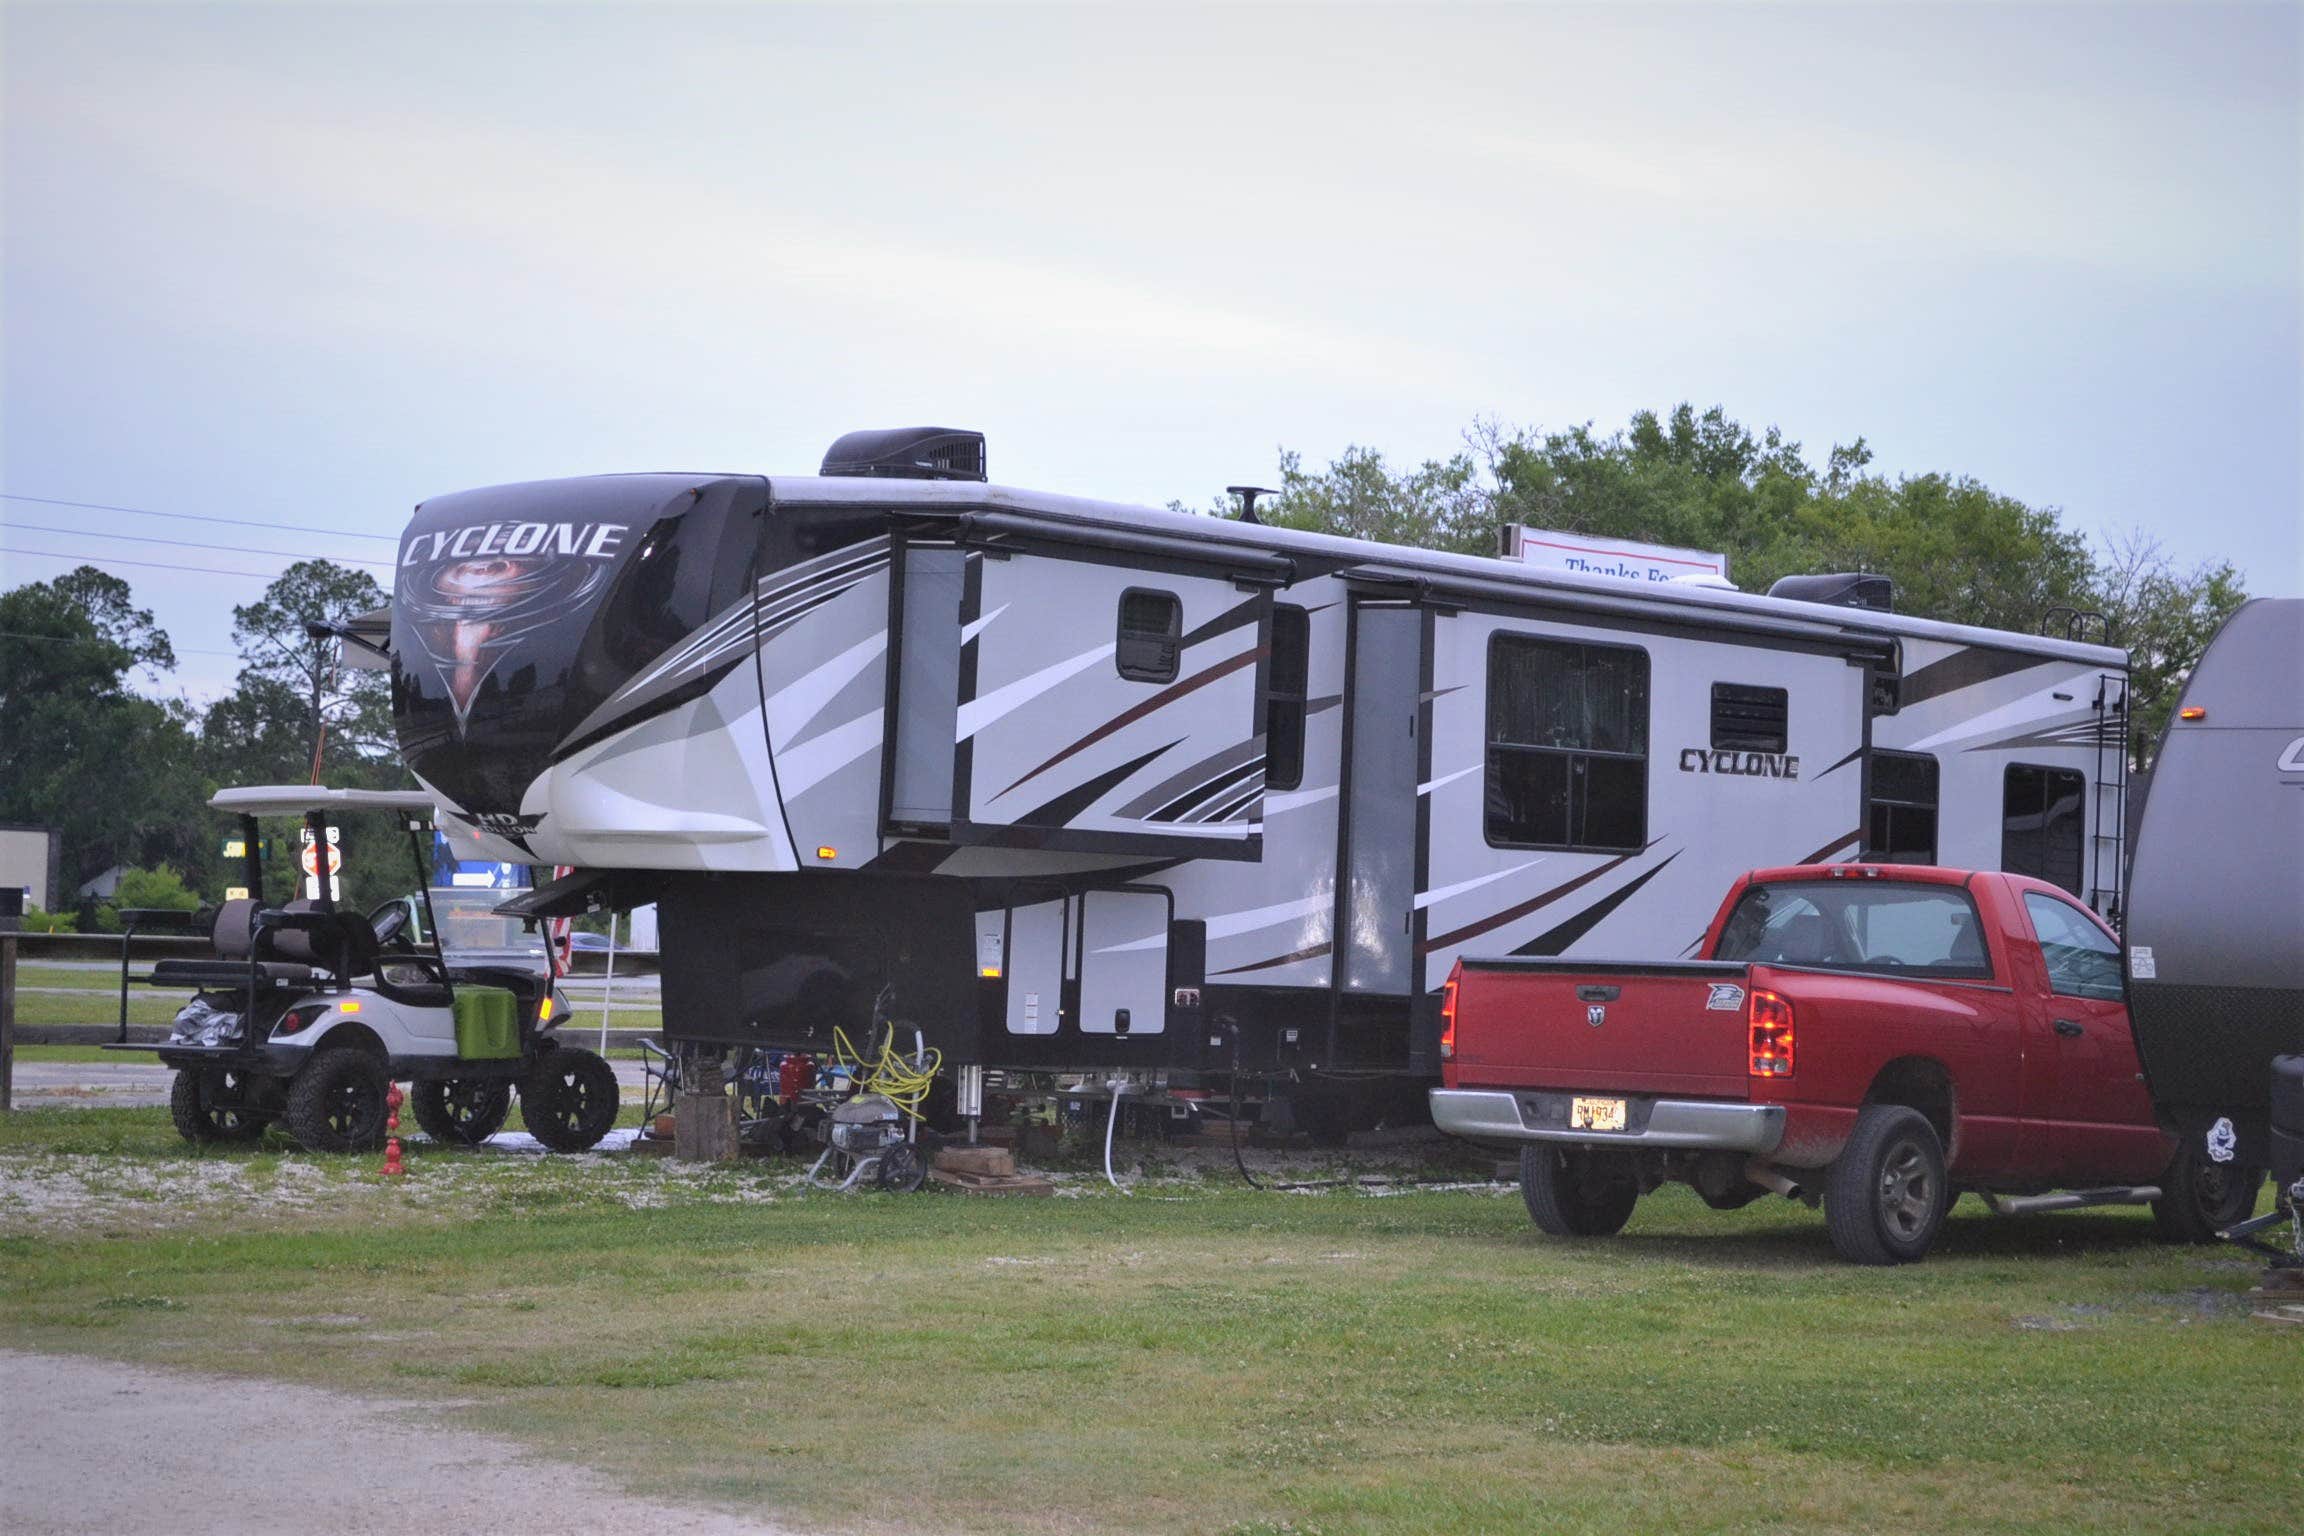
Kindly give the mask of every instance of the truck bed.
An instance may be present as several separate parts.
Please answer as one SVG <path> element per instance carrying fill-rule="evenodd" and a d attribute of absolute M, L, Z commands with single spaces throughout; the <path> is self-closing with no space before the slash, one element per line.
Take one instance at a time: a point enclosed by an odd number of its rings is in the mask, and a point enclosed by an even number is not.
<path fill-rule="evenodd" d="M 1747 1007 L 1751 968 L 1743 963 L 1710 961 L 1620 962 L 1506 957 L 1462 961 L 1452 1002 L 1456 1017 L 1479 1021 L 1459 1036 L 1445 1074 L 1450 1087 L 1592 1088 L 1632 1094 L 1675 1094 L 1744 1099 L 1749 1089 Z"/>

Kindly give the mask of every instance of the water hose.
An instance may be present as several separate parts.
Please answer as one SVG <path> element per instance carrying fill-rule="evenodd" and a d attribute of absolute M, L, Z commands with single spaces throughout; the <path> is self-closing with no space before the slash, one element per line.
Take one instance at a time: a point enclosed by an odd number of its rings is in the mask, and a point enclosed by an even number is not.
<path fill-rule="evenodd" d="M 1108 1181 L 1114 1189 L 1124 1194 L 1133 1192 L 1121 1185 L 1114 1174 L 1112 1159 L 1114 1136 L 1121 1099 L 1129 1086 L 1126 1078 L 1116 1078 L 1110 1083 L 1111 1093 L 1111 1103 L 1104 1146 L 1104 1169 Z"/>
<path fill-rule="evenodd" d="M 920 1106 L 926 1098 L 941 1067 L 941 1052 L 923 1047 L 910 1059 L 894 1050 L 892 1031 L 881 1038 L 878 1055 L 869 1059 L 856 1049 L 841 1027 L 835 1026 L 833 1038 L 835 1064 L 851 1068 L 858 1092 L 877 1094 L 890 1100 L 910 1119 L 921 1122 Z"/>

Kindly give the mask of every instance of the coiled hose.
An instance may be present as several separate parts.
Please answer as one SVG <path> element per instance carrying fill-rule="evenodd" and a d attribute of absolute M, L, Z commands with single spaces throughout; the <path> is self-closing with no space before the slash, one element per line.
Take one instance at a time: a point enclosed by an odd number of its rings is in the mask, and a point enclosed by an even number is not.
<path fill-rule="evenodd" d="M 913 1121 L 922 1121 L 921 1108 L 941 1067 L 941 1052 L 926 1047 L 910 1058 L 895 1050 L 893 1027 L 880 1036 L 878 1054 L 868 1060 L 836 1025 L 833 1036 L 835 1062 L 851 1070 L 859 1092 L 877 1094 L 888 1099 Z"/>

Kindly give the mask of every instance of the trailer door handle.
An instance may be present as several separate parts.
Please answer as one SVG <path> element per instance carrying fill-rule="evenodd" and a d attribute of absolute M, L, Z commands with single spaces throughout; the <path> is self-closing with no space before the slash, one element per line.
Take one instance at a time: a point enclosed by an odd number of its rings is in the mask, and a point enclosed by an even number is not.
<path fill-rule="evenodd" d="M 1620 988 L 1613 985 L 1582 985 L 1576 988 L 1577 999 L 1588 1003 L 1603 1003 L 1615 1001 L 1620 995 Z"/>
<path fill-rule="evenodd" d="M 2068 1037 L 2079 1037 L 2085 1035 L 2085 1028 L 2079 1023 L 2071 1020 L 2057 1019 L 2052 1026 L 2058 1035 Z"/>

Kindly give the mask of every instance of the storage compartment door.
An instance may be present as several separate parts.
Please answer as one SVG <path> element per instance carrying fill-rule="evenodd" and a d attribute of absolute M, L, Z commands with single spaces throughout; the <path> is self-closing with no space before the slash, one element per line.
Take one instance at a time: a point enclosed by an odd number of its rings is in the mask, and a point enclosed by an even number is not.
<path fill-rule="evenodd" d="M 1153 890 L 1090 891 L 1082 899 L 1082 949 L 1080 971 L 1080 1029 L 1090 1035 L 1151 1035 L 1163 1032 L 1167 1002 L 1167 938 L 1173 901 L 1168 892 Z"/>
<path fill-rule="evenodd" d="M 1059 1026 L 1062 989 L 1067 902 L 1059 899 L 1007 910 L 1003 977 L 1005 1030 L 1011 1035 L 1034 1036 L 1055 1034 Z"/>

